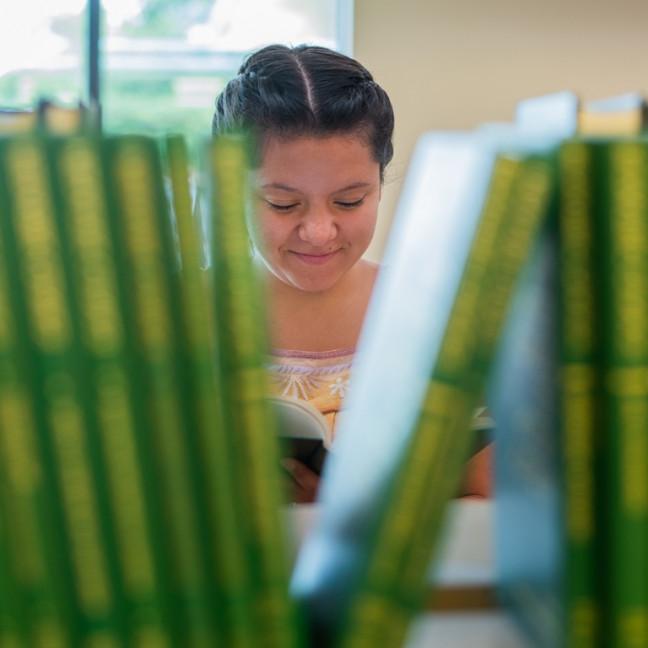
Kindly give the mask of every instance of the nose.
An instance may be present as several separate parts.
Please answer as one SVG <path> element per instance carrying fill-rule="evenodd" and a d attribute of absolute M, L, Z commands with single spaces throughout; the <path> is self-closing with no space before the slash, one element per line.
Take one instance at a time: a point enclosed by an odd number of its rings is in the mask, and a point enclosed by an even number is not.
<path fill-rule="evenodd" d="M 315 247 L 322 247 L 337 237 L 337 225 L 333 216 L 324 208 L 320 209 L 312 209 L 302 217 L 299 227 L 299 236 L 301 240 Z"/>

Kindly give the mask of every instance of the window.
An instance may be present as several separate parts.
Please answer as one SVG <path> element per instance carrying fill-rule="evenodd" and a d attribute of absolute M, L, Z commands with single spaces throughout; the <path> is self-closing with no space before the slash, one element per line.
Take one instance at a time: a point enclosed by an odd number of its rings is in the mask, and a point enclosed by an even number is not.
<path fill-rule="evenodd" d="M 86 13 L 86 0 L 60 0 L 44 2 L 40 0 L 21 0 L 5 10 L 5 17 L 0 23 L 0 108 L 7 109 L 33 108 L 39 98 L 46 97 L 60 104 L 76 104 L 84 95 L 86 84 L 83 79 L 84 68 Z"/>
<path fill-rule="evenodd" d="M 100 43 L 101 99 L 104 129 L 111 132 L 137 132 L 155 134 L 172 131 L 193 135 L 209 133 L 214 97 L 236 70 L 247 52 L 272 42 L 321 44 L 351 54 L 353 0 L 101 0 L 102 37 Z M 88 0 L 23 0 L 12 4 L 11 19 L 0 21 L 0 108 L 32 108 L 41 97 L 69 106 L 87 97 L 87 22 Z"/>
<path fill-rule="evenodd" d="M 350 3 L 331 0 L 141 0 L 137 1 L 103 0 L 104 18 L 102 93 L 104 127 L 111 132 L 137 131 L 151 134 L 171 130 L 199 136 L 209 132 L 215 96 L 236 71 L 247 52 L 273 42 L 296 44 L 304 42 L 323 45 L 348 51 Z"/>

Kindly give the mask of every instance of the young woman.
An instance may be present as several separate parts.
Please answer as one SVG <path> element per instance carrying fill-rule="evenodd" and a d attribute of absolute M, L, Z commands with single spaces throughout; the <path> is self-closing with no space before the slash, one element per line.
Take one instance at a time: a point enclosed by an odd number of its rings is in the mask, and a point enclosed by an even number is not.
<path fill-rule="evenodd" d="M 273 44 L 251 55 L 217 99 L 212 129 L 217 133 L 243 126 L 255 132 L 260 149 L 257 183 L 257 220 L 251 236 L 258 263 L 267 280 L 270 333 L 273 350 L 270 367 L 276 391 L 309 400 L 326 416 L 330 424 L 329 447 L 335 435 L 335 418 L 345 396 L 353 356 L 377 272 L 377 266 L 362 258 L 373 236 L 385 169 L 392 157 L 393 110 L 387 94 L 359 62 L 326 48 L 301 45 L 291 48 Z M 289 460 L 284 463 L 296 482 L 296 500 L 311 501 L 315 495 L 319 478 L 298 462 Z M 474 484 L 468 489 L 477 492 L 486 488 L 486 484 Z"/>

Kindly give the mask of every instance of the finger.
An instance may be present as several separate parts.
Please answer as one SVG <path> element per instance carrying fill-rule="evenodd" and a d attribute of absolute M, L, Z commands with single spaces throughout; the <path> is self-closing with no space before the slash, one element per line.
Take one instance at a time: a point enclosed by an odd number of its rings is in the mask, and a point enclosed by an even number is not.
<path fill-rule="evenodd" d="M 281 459 L 281 464 L 283 468 L 293 482 L 298 485 L 295 473 L 295 469 L 293 464 L 295 463 L 293 459 L 287 458 Z"/>
<path fill-rule="evenodd" d="M 287 458 L 282 462 L 284 466 L 291 474 L 293 478 L 302 488 L 307 489 L 316 488 L 319 481 L 319 479 L 316 474 L 300 462 L 291 458 Z"/>

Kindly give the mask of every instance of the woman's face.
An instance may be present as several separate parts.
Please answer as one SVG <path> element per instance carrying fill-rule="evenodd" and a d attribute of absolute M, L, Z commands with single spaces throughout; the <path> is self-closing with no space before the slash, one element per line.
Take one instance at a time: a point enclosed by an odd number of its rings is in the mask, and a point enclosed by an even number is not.
<path fill-rule="evenodd" d="M 379 165 L 372 157 L 370 149 L 357 135 L 335 135 L 324 137 L 303 136 L 288 139 L 272 136 L 266 138 L 257 179 L 257 220 L 252 232 L 253 243 L 269 271 L 282 282 L 301 290 L 311 292 L 326 291 L 337 283 L 356 263 L 367 249 L 374 233 L 381 187 Z"/>

